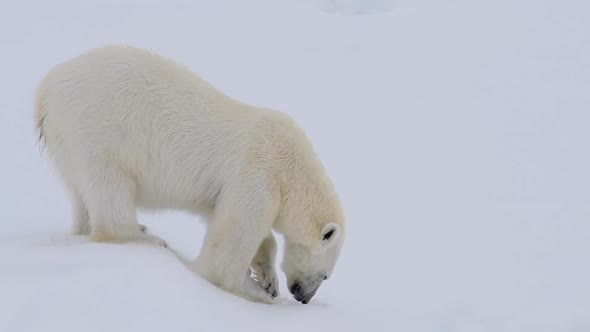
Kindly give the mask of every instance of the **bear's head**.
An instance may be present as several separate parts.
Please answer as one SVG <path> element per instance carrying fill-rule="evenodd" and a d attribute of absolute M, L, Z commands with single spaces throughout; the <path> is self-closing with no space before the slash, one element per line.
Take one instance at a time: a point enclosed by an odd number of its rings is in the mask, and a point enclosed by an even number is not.
<path fill-rule="evenodd" d="M 315 294 L 323 282 L 329 278 L 339 257 L 344 237 L 343 231 L 339 225 L 335 223 L 329 223 L 322 227 L 317 237 L 306 243 L 300 243 L 290 242 L 287 238 L 285 244 L 284 257 L 281 267 L 286 276 L 289 290 L 297 301 L 307 304 Z"/>

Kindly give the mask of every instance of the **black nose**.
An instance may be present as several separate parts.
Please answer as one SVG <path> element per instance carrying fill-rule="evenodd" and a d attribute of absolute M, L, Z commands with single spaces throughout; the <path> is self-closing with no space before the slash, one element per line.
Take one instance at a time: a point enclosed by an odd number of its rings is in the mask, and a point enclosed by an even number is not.
<path fill-rule="evenodd" d="M 290 293 L 294 295 L 297 293 L 299 293 L 301 290 L 300 284 L 298 282 L 294 282 L 289 289 Z"/>

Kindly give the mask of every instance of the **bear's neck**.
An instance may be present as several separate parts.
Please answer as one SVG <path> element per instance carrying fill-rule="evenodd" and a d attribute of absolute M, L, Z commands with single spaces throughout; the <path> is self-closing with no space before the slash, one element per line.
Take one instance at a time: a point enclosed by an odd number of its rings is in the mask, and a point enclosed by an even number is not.
<path fill-rule="evenodd" d="M 291 242 L 302 243 L 319 237 L 323 226 L 338 219 L 340 211 L 339 204 L 331 183 L 326 175 L 322 166 L 317 160 L 295 160 L 293 166 L 288 170 L 279 175 L 281 198 L 281 208 L 274 228 Z"/>
<path fill-rule="evenodd" d="M 273 113 L 269 118 L 271 124 L 265 128 L 268 136 L 266 142 L 267 160 L 272 160 L 272 168 L 278 182 L 281 200 L 281 204 L 278 215 L 273 228 L 292 242 L 309 241 L 320 235 L 322 229 L 325 224 L 342 220 L 342 212 L 332 184 L 326 173 L 309 140 L 301 128 L 289 118 L 279 113 Z"/>

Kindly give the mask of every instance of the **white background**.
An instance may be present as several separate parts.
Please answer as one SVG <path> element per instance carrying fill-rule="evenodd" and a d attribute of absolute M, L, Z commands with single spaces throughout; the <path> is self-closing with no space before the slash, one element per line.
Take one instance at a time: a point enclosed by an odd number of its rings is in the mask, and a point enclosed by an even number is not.
<path fill-rule="evenodd" d="M 378 0 L 120 1 L 1 1 L 0 6 L 0 309 L 0 331 L 469 331 L 560 331 L 590 331 L 590 131 L 590 2 L 581 0 L 498 0 L 492 1 Z M 230 96 L 252 104 L 278 109 L 293 116 L 308 134 L 336 186 L 344 206 L 349 232 L 343 254 L 331 279 L 324 284 L 310 304 L 304 306 L 291 300 L 281 275 L 282 304 L 274 306 L 250 303 L 222 292 L 195 276 L 167 250 L 135 245 L 95 244 L 68 234 L 71 223 L 70 205 L 53 169 L 36 144 L 33 117 L 33 94 L 37 83 L 52 66 L 94 47 L 115 43 L 124 43 L 156 50 L 186 65 Z M 182 254 L 195 257 L 205 230 L 195 217 L 172 211 L 154 215 L 142 214 L 140 220 Z"/>

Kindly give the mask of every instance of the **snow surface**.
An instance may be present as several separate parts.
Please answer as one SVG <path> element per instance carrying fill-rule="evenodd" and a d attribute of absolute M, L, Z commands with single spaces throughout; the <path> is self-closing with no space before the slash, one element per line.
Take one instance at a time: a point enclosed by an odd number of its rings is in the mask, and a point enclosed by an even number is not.
<path fill-rule="evenodd" d="M 377 1 L 265 0 L 167 1 L 109 0 L 92 2 L 68 0 L 40 1 L 25 0 L 0 3 L 0 143 L 2 175 L 0 221 L 0 331 L 469 331 L 560 331 L 590 331 L 590 154 L 590 2 L 584 0 L 454 1 L 418 0 Z M 51 66 L 96 46 L 120 42 L 153 49 L 184 63 L 225 92 L 243 101 L 284 111 L 294 117 L 308 133 L 340 193 L 348 221 L 348 240 L 334 274 L 308 306 L 291 301 L 281 275 L 282 303 L 274 306 L 250 303 L 218 290 L 187 270 L 170 251 L 145 246 L 98 244 L 67 234 L 71 223 L 69 204 L 54 171 L 37 146 L 32 117 L 34 87 Z M 173 211 L 154 215 L 142 214 L 140 220 L 184 255 L 196 257 L 205 229 L 194 217 Z"/>

